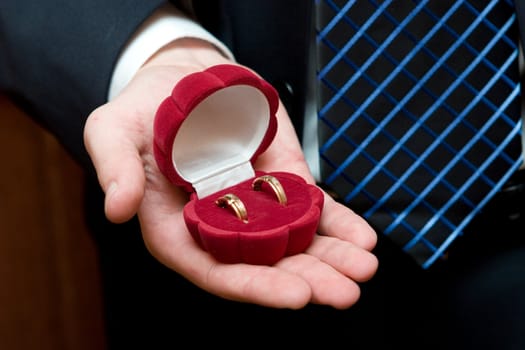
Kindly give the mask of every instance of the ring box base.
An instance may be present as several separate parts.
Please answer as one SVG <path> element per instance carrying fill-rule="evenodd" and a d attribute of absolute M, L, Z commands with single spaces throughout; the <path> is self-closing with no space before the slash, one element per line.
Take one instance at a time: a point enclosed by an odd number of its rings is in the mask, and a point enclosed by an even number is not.
<path fill-rule="evenodd" d="M 269 188 L 257 192 L 252 189 L 252 179 L 243 182 L 230 188 L 224 189 L 212 195 L 199 199 L 194 196 L 184 208 L 184 217 L 188 228 L 193 237 L 201 247 L 209 252 L 220 261 L 228 263 L 244 263 L 272 265 L 283 257 L 303 252 L 310 244 L 315 234 L 323 203 L 323 195 L 317 187 L 307 184 L 300 176 L 283 172 L 262 173 L 257 171 L 257 177 L 266 174 L 275 176 L 280 182 L 285 190 L 287 201 L 286 205 L 279 203 L 273 192 Z M 226 208 L 218 207 L 215 203 L 216 199 L 227 193 L 235 193 L 242 201 L 247 209 L 248 219 L 246 223 L 241 220 L 231 211 Z"/>

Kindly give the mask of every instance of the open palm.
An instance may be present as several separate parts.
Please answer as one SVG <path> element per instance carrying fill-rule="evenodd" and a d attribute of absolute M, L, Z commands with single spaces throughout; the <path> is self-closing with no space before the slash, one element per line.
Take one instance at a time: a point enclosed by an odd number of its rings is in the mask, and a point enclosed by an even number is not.
<path fill-rule="evenodd" d="M 147 63 L 114 101 L 100 107 L 89 116 L 85 129 L 85 143 L 97 171 L 99 181 L 106 194 L 106 214 L 111 221 L 119 223 L 138 215 L 145 244 L 154 257 L 204 290 L 227 299 L 281 308 L 300 308 L 309 303 L 325 304 L 338 308 L 347 308 L 354 304 L 360 296 L 359 283 L 372 278 L 377 268 L 377 258 L 370 252 L 376 243 L 376 234 L 363 219 L 325 194 L 325 202 L 318 232 L 309 248 L 303 253 L 284 258 L 272 266 L 220 263 L 197 245 L 186 228 L 182 213 L 184 206 L 188 201 L 188 194 L 176 187 L 163 176 L 156 165 L 152 148 L 154 115 L 161 101 L 170 94 L 172 87 L 184 76 L 214 64 L 231 63 L 221 56 L 203 49 L 206 59 L 190 63 L 183 59 L 172 60 L 178 64 L 166 64 L 166 55 Z M 285 110 L 281 104 L 277 114 L 279 126 L 277 135 L 269 148 L 258 158 L 255 169 L 265 171 L 285 171 L 300 175 L 313 184 L 313 179 L 306 165 L 296 134 Z M 187 57 L 178 52 L 176 58 Z"/>

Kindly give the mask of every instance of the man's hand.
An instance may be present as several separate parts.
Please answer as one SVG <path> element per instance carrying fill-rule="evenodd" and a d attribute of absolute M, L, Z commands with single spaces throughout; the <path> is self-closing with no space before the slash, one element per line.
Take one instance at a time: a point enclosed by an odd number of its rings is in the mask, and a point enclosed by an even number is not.
<path fill-rule="evenodd" d="M 144 65 L 128 85 L 115 99 L 93 111 L 85 126 L 85 143 L 96 169 L 100 183 L 106 195 L 105 208 L 108 219 L 116 223 L 126 222 L 137 213 L 146 247 L 157 259 L 201 288 L 223 298 L 273 307 L 298 309 L 309 303 L 324 304 L 343 309 L 352 306 L 360 296 L 359 282 L 367 281 L 375 274 L 378 264 L 376 257 L 370 252 L 375 246 L 377 237 L 372 228 L 360 217 L 325 194 L 325 203 L 318 232 L 311 245 L 304 253 L 284 258 L 273 266 L 220 263 L 197 245 L 186 228 L 182 213 L 189 195 L 167 181 L 157 168 L 152 151 L 154 115 L 159 105 L 170 93 L 175 84 L 186 75 L 216 64 L 232 63 L 222 56 L 210 45 L 198 40 L 184 39 L 175 42 L 161 50 Z M 309 182 L 313 182 L 294 129 L 282 104 L 277 114 L 279 127 L 273 143 L 255 164 L 256 169 L 264 171 L 286 171 L 300 175 Z"/>

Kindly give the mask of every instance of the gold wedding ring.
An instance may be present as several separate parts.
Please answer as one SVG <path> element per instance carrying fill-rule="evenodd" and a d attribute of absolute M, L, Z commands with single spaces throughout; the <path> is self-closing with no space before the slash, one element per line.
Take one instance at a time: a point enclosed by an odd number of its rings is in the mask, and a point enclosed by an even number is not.
<path fill-rule="evenodd" d="M 215 202 L 216 205 L 223 208 L 227 207 L 231 209 L 239 219 L 245 223 L 249 222 L 248 221 L 247 211 L 242 201 L 234 194 L 228 193 L 217 199 Z"/>
<path fill-rule="evenodd" d="M 273 176 L 269 175 L 264 175 L 257 178 L 253 181 L 252 186 L 253 190 L 258 191 L 262 191 L 262 183 L 268 183 L 271 188 L 275 194 L 280 204 L 285 205 L 287 204 L 287 198 L 284 190 L 281 184 L 277 178 Z"/>

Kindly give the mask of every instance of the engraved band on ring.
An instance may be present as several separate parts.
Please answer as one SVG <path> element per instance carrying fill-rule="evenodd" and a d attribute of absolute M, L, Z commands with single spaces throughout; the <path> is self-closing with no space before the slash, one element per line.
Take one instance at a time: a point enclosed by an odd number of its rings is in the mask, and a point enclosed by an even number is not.
<path fill-rule="evenodd" d="M 225 208 L 226 207 L 230 208 L 234 212 L 237 217 L 245 223 L 249 222 L 248 221 L 247 211 L 243 203 L 238 196 L 233 194 L 229 193 L 222 196 L 215 201 L 215 203 L 217 206 Z"/>
<path fill-rule="evenodd" d="M 264 175 L 257 178 L 253 181 L 252 186 L 253 190 L 258 191 L 262 191 L 262 183 L 268 183 L 271 188 L 275 194 L 280 204 L 285 205 L 287 204 L 287 197 L 283 188 L 281 184 L 277 178 L 273 176 L 269 175 Z"/>

